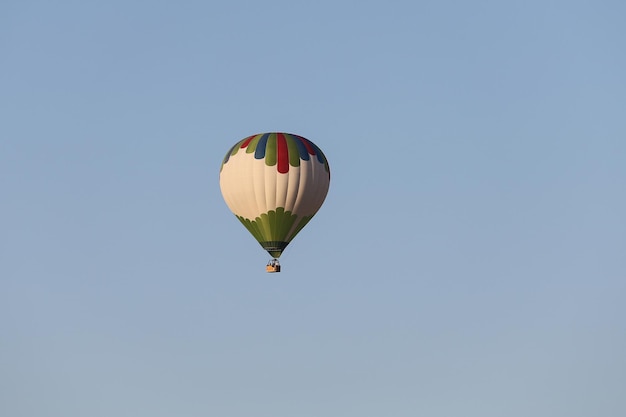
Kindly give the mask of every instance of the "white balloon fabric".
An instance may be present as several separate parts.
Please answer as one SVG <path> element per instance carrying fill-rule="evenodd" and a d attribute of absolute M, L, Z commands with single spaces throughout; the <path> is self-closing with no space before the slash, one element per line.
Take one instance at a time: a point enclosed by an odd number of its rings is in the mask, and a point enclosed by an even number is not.
<path fill-rule="evenodd" d="M 254 135 L 241 140 L 231 148 L 224 158 L 220 171 L 220 187 L 225 201 L 230 209 L 261 245 L 273 258 L 278 258 L 297 233 L 308 223 L 322 205 L 328 192 L 330 180 L 330 169 L 326 158 L 319 148 L 306 138 L 288 133 L 272 132 Z"/>

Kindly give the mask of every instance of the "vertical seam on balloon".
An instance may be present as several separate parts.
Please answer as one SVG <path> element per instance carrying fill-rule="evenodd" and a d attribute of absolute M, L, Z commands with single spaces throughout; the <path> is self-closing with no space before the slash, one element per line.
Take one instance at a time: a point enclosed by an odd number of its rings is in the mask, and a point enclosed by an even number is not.
<path fill-rule="evenodd" d="M 298 190 L 298 182 L 296 182 L 296 178 L 299 180 L 302 167 L 300 163 L 297 167 L 292 167 L 287 175 L 287 189 L 285 199 L 285 209 L 292 212 L 295 204 Z M 297 161 L 300 162 L 299 156 Z"/>
<path fill-rule="evenodd" d="M 276 232 L 276 194 L 277 190 L 276 171 L 276 167 L 268 164 L 272 162 L 276 165 L 276 133 L 269 133 L 266 142 L 266 150 L 264 172 L 264 194 L 266 197 L 265 206 L 268 217 L 268 240 L 273 242 Z M 273 215 L 269 215 L 272 211 Z"/>
<path fill-rule="evenodd" d="M 259 202 L 258 198 L 258 194 L 256 184 L 257 186 L 257 182 L 256 161 L 257 161 L 254 157 L 249 159 L 249 165 L 251 169 L 252 179 L 252 188 L 254 196 L 254 205 L 256 208 L 255 212 L 260 219 L 260 214 L 261 210 L 258 203 Z M 259 221 L 256 225 L 259 227 L 259 231 L 262 232 L 262 226 Z M 260 233 L 260 237 L 264 234 Z M 255 219 L 250 219 L 256 221 L 256 217 Z"/>

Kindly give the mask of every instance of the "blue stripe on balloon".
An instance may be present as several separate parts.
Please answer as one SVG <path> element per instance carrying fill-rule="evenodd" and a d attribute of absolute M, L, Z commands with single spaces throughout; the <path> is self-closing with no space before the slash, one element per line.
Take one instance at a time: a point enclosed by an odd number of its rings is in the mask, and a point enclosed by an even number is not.
<path fill-rule="evenodd" d="M 269 137 L 270 133 L 266 133 L 262 135 L 262 136 L 259 140 L 256 147 L 255 154 L 255 159 L 264 159 L 265 157 L 267 141 Z"/>
<path fill-rule="evenodd" d="M 295 142 L 298 148 L 300 159 L 308 161 L 309 159 L 309 154 L 303 142 L 303 138 L 293 135 L 294 142 Z"/>
<path fill-rule="evenodd" d="M 319 162 L 323 164 L 325 163 L 323 154 L 322 152 L 313 142 L 309 141 L 309 143 L 315 150 L 316 155 Z"/>
<path fill-rule="evenodd" d="M 223 164 L 227 163 L 231 156 L 232 156 L 233 152 L 242 142 L 241 140 L 240 142 L 239 142 L 232 146 L 226 155 L 223 161 Z"/>

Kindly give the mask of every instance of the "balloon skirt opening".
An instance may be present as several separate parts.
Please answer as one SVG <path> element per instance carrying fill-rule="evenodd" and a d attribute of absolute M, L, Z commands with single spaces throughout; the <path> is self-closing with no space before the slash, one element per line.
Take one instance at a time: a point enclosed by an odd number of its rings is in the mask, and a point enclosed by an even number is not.
<path fill-rule="evenodd" d="M 284 250 L 287 246 L 289 242 L 279 241 L 267 241 L 265 242 L 259 242 L 264 249 L 274 258 L 279 258 Z"/>

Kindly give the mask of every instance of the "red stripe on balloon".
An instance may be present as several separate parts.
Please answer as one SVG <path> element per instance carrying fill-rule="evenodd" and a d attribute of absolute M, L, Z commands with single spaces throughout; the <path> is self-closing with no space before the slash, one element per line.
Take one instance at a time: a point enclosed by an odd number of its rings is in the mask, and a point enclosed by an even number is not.
<path fill-rule="evenodd" d="M 277 133 L 277 168 L 279 173 L 287 173 L 289 169 L 289 157 L 287 143 L 285 138 L 282 133 Z"/>
<path fill-rule="evenodd" d="M 240 148 L 242 148 L 242 149 L 247 147 L 251 141 L 256 135 L 253 135 L 244 140 Z"/>

